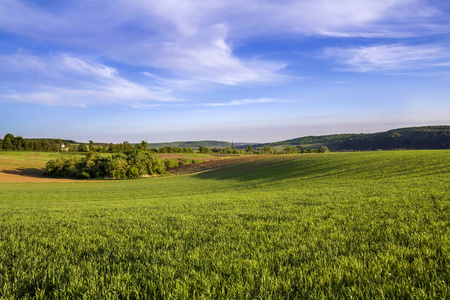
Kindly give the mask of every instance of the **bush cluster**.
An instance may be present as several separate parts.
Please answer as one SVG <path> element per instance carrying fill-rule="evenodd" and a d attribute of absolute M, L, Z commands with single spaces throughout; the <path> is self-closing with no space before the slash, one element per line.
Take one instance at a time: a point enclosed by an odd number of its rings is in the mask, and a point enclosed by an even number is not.
<path fill-rule="evenodd" d="M 165 166 L 164 162 L 154 155 L 147 152 L 133 150 L 125 153 L 121 153 L 108 157 L 102 156 L 96 153 L 90 153 L 85 157 L 81 158 L 75 157 L 64 157 L 51 160 L 46 163 L 44 175 L 48 176 L 63 177 L 68 177 L 85 179 L 94 178 L 102 178 L 109 177 L 118 179 L 137 178 L 143 175 L 161 174 L 165 173 Z"/>

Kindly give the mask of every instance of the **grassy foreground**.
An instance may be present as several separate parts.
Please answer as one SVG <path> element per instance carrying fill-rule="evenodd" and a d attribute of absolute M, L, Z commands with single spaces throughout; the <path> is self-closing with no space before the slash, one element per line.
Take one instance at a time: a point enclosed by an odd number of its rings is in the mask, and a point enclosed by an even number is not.
<path fill-rule="evenodd" d="M 59 183 L 0 183 L 0 298 L 129 299 L 167 298 L 174 299 L 209 298 L 262 299 L 299 298 L 357 298 L 448 299 L 450 295 L 450 150 L 322 154 L 275 163 L 269 158 L 191 176 L 122 181 Z"/>

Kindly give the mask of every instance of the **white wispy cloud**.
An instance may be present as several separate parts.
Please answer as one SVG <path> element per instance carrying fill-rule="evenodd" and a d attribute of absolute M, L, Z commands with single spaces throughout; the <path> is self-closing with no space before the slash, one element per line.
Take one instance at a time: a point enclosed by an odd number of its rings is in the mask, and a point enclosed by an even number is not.
<path fill-rule="evenodd" d="M 289 62 L 264 59 L 256 50 L 250 55 L 239 55 L 236 48 L 248 39 L 283 34 L 298 36 L 355 37 L 411 37 L 441 32 L 449 29 L 447 13 L 432 2 L 424 0 L 283 0 L 279 1 L 265 0 L 243 2 L 236 0 L 124 0 L 68 1 L 57 3 L 57 7 L 51 10 L 36 3 L 23 0 L 2 0 L 0 4 L 0 30 L 44 44 L 53 49 L 71 49 L 72 53 L 45 55 L 20 53 L 0 56 L 3 73 L 29 72 L 35 75 L 36 80 L 16 93 L 7 95 L 10 99 L 32 102 L 83 105 L 106 103 L 128 103 L 139 106 L 152 105 L 151 101 L 168 101 L 181 100 L 175 96 L 177 91 L 201 88 L 206 89 L 213 85 L 263 85 L 284 83 L 292 79 L 284 73 Z M 352 48 L 330 48 L 325 51 L 325 57 L 341 61 L 345 69 L 361 71 L 395 71 L 408 69 L 410 65 L 430 63 L 438 64 L 443 62 L 426 58 L 439 56 L 444 51 L 437 46 L 407 46 L 399 44 Z M 112 67 L 110 62 L 118 62 L 123 65 L 161 71 L 158 76 L 149 71 L 143 73 L 149 81 L 134 81 L 126 78 L 118 67 Z M 54 78 L 53 84 L 48 78 Z M 48 93 L 54 93 L 51 98 Z"/>
<path fill-rule="evenodd" d="M 276 73 L 285 67 L 285 63 L 273 61 L 249 60 L 245 61 L 236 57 L 233 53 L 231 46 L 226 42 L 227 36 L 227 26 L 220 24 L 204 30 L 201 36 L 191 37 L 180 37 L 177 42 L 173 42 L 155 45 L 148 45 L 148 51 L 155 54 L 153 57 L 145 57 L 145 63 L 161 69 L 169 69 L 174 73 L 185 77 L 203 81 L 231 85 L 244 84 L 251 83 L 264 84 L 283 81 L 286 76 Z"/>
<path fill-rule="evenodd" d="M 90 52 L 100 53 L 104 56 L 133 65 L 147 66 L 171 71 L 175 75 L 196 78 L 200 80 L 228 85 L 278 82 L 285 78 L 277 72 L 285 66 L 283 62 L 263 61 L 252 58 L 243 60 L 234 55 L 232 47 L 228 40 L 229 24 L 228 20 L 210 19 L 208 11 L 217 16 L 218 10 L 225 5 L 219 1 L 219 5 L 209 5 L 204 1 L 118 1 L 114 3 L 107 1 L 85 2 L 81 1 L 81 5 L 69 6 L 55 15 L 35 6 L 28 5 L 24 2 L 8 0 L 0 5 L 0 28 L 7 31 L 59 45 L 74 47 Z M 133 27 L 140 35 L 135 35 L 130 32 L 129 26 Z M 107 13 L 99 15 L 96 11 L 106 11 Z"/>
<path fill-rule="evenodd" d="M 204 106 L 217 107 L 228 106 L 234 106 L 251 105 L 256 104 L 277 103 L 284 103 L 291 102 L 290 100 L 282 99 L 262 98 L 258 98 L 260 99 L 248 99 L 234 100 L 227 102 L 220 102 L 204 103 L 199 105 Z"/>
<path fill-rule="evenodd" d="M 0 95 L 5 98 L 14 100 L 22 102 L 45 105 L 60 105 L 62 104 L 60 96 L 54 93 L 46 92 L 37 92 L 27 93 L 9 92 L 11 93 Z M 73 106 L 79 106 L 83 107 L 83 104 L 75 104 L 74 102 Z"/>
<path fill-rule="evenodd" d="M 18 101 L 48 105 L 69 105 L 78 106 L 95 105 L 109 103 L 116 103 L 134 105 L 152 102 L 182 101 L 172 95 L 171 91 L 157 86 L 151 88 L 131 81 L 121 77 L 116 69 L 108 66 L 66 54 L 57 55 L 46 57 L 39 57 L 28 54 L 23 55 L 19 53 L 12 56 L 1 56 L 0 61 L 7 70 L 14 68 L 18 71 L 27 73 L 32 76 L 36 75 L 36 79 L 27 87 L 27 91 L 18 91 L 1 95 L 6 98 Z M 54 80 L 58 84 L 53 84 Z"/>
<path fill-rule="evenodd" d="M 167 70 L 175 75 L 228 85 L 255 83 L 259 84 L 276 83 L 287 79 L 281 72 L 287 63 L 280 61 L 268 61 L 250 57 L 238 57 L 233 50 L 233 44 L 249 37 L 289 32 L 294 34 L 334 36 L 369 36 L 386 37 L 415 35 L 419 31 L 433 32 L 437 27 L 430 24 L 430 20 L 437 20 L 442 13 L 422 0 L 309 0 L 299 1 L 293 0 L 273 1 L 265 0 L 246 2 L 231 0 L 208 1 L 204 0 L 155 0 L 83 1 L 69 2 L 56 12 L 51 12 L 26 2 L 17 0 L 5 0 L 0 3 L 0 29 L 60 45 L 76 47 L 85 51 L 99 53 L 112 59 L 132 64 Z M 129 28 L 139 33 L 134 35 Z"/>
<path fill-rule="evenodd" d="M 184 100 L 173 96 L 171 87 L 182 83 L 174 81 L 169 81 L 147 72 L 143 72 L 144 76 L 152 79 L 155 83 L 153 88 L 124 79 L 115 68 L 77 57 L 66 54 L 51 55 L 45 58 L 23 53 L 18 53 L 11 56 L 0 56 L 0 62 L 6 70 L 14 69 L 18 72 L 28 73 L 32 76 L 45 74 L 47 81 L 43 82 L 36 81 L 28 92 L 14 91 L 2 94 L 4 98 L 23 102 L 46 105 L 66 105 L 84 107 L 90 105 L 96 105 L 108 103 L 116 103 L 129 105 L 136 108 L 145 108 L 162 106 L 164 104 L 174 106 L 208 106 L 213 107 L 234 106 L 289 102 L 289 100 L 268 98 L 234 100 L 226 102 L 204 103 L 196 103 L 182 104 Z M 56 79 L 61 83 L 57 86 L 47 84 Z M 188 80 L 183 84 L 199 84 L 194 80 Z"/>
<path fill-rule="evenodd" d="M 37 71 L 41 73 L 48 73 L 47 66 L 45 62 L 40 57 L 25 53 L 20 52 L 12 55 L 6 55 L 0 56 L 0 64 L 2 67 L 4 73 L 6 71 L 11 72 L 22 72 Z"/>
<path fill-rule="evenodd" d="M 430 30 L 429 18 L 446 20 L 441 11 L 425 0 L 337 0 L 284 0 L 275 2 L 270 0 L 249 1 L 244 4 L 236 0 L 218 0 L 214 1 L 198 0 L 156 0 L 152 1 L 140 0 L 120 0 L 112 2 L 105 0 L 68 2 L 60 5 L 60 10 L 51 12 L 32 4 L 17 0 L 5 0 L 0 3 L 0 26 L 7 30 L 26 35 L 50 34 L 46 38 L 51 39 L 57 36 L 65 41 L 72 40 L 79 32 L 95 38 L 108 36 L 113 33 L 121 33 L 127 25 L 132 25 L 148 33 L 151 39 L 168 40 L 181 36 L 197 37 L 204 31 L 219 24 L 226 24 L 234 34 L 241 34 L 247 36 L 283 31 L 300 32 L 309 34 L 330 35 L 338 34 L 359 36 L 363 34 L 388 33 L 387 23 L 395 22 L 395 32 L 404 30 L 409 31 L 412 27 Z M 127 36 L 129 41 L 137 37 Z M 380 31 L 376 28 L 385 25 Z M 125 36 L 115 38 L 120 40 Z"/>
<path fill-rule="evenodd" d="M 377 1 L 367 0 L 314 0 L 312 1 L 283 1 L 283 5 L 279 5 L 279 2 L 263 1 L 262 6 L 258 3 L 254 3 L 253 12 L 260 17 L 263 23 L 267 22 L 274 25 L 271 30 L 296 32 L 311 35 L 317 35 L 343 37 L 391 37 L 415 35 L 418 30 L 430 31 L 430 28 L 426 28 L 427 20 L 430 16 L 435 16 L 437 11 L 420 0 L 381 0 Z"/>
<path fill-rule="evenodd" d="M 448 49 L 440 45 L 414 45 L 414 46 L 398 44 L 383 45 L 349 48 L 335 48 L 337 47 L 327 48 L 324 52 L 324 57 L 331 59 L 337 64 L 341 66 L 340 70 L 360 72 L 398 72 L 408 70 L 422 69 L 433 66 L 446 66 L 446 64 L 436 63 L 443 59 L 448 60 L 450 57 Z"/>

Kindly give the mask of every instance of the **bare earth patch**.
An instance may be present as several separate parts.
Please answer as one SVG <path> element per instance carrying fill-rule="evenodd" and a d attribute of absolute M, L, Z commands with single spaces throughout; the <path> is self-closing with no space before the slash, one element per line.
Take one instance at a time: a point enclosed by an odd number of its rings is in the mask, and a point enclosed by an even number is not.
<path fill-rule="evenodd" d="M 225 158 L 236 157 L 240 157 L 240 155 L 230 154 L 206 154 L 203 156 L 199 156 L 193 157 L 186 155 L 181 154 L 183 153 L 162 153 L 160 154 L 156 154 L 159 158 L 166 159 L 175 159 L 175 160 L 180 158 L 192 160 L 200 160 L 204 161 L 217 160 Z"/>
<path fill-rule="evenodd" d="M 0 183 L 23 182 L 77 182 L 77 180 L 71 179 L 48 178 L 42 176 L 44 170 L 45 162 L 22 160 L 18 158 L 12 160 L 11 157 L 0 157 Z M 38 154 L 36 154 L 27 156 L 27 158 L 34 157 Z"/>
<path fill-rule="evenodd" d="M 18 169 L 0 169 L 0 183 L 3 182 L 75 182 L 78 180 L 70 179 L 48 178 L 42 176 L 43 170 L 36 168 L 20 168 Z"/>
<path fill-rule="evenodd" d="M 158 157 L 164 159 L 175 159 L 182 158 L 192 160 L 192 159 L 197 160 L 204 160 L 202 161 L 211 160 L 215 160 L 219 158 L 213 156 L 197 157 L 192 157 L 186 156 L 182 154 L 176 153 L 163 153 L 161 154 L 157 154 Z"/>

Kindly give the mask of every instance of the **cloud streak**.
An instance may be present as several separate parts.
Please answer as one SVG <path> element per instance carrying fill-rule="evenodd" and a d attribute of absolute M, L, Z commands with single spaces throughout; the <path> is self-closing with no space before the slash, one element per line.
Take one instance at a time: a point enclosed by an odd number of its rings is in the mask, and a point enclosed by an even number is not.
<path fill-rule="evenodd" d="M 43 58 L 27 54 L 17 54 L 12 56 L 1 56 L 0 61 L 7 71 L 13 69 L 37 78 L 33 83 L 28 86 L 28 91 L 14 91 L 1 95 L 8 99 L 31 103 L 47 105 L 59 105 L 80 106 L 95 105 L 111 103 L 134 105 L 150 102 L 159 102 L 182 101 L 172 95 L 170 90 L 156 87 L 149 88 L 141 84 L 130 81 L 120 76 L 115 68 L 86 60 L 66 54 L 62 54 Z"/>
<path fill-rule="evenodd" d="M 204 103 L 199 105 L 206 106 L 214 107 L 235 106 L 250 105 L 257 104 L 278 103 L 285 103 L 290 102 L 289 100 L 281 99 L 263 98 L 259 98 L 261 99 L 249 99 L 233 100 L 228 102 L 216 103 Z"/>
<path fill-rule="evenodd" d="M 353 48 L 335 48 L 337 47 L 327 48 L 324 52 L 324 57 L 331 59 L 337 64 L 342 66 L 341 70 L 345 71 L 364 72 L 385 72 L 389 73 L 396 72 L 421 69 L 433 67 L 446 67 L 446 63 L 437 63 L 442 60 L 449 61 L 450 57 L 448 49 L 440 45 L 416 45 L 412 46 L 400 44 L 388 44 L 386 45 L 369 46 Z"/>

